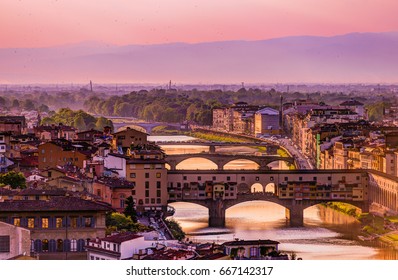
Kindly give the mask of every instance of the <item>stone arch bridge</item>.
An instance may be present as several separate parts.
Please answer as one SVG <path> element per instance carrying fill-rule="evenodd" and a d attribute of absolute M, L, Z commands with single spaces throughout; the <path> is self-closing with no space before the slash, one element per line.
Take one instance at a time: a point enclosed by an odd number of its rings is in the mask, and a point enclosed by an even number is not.
<path fill-rule="evenodd" d="M 336 200 L 337 199 L 329 200 L 305 200 L 285 199 L 281 199 L 273 193 L 269 192 L 256 192 L 258 193 L 240 194 L 238 195 L 237 199 L 229 200 L 216 199 L 198 200 L 178 200 L 178 202 L 185 202 L 197 204 L 208 208 L 209 212 L 209 227 L 225 227 L 225 214 L 227 209 L 240 203 L 252 201 L 268 201 L 285 207 L 286 211 L 286 220 L 289 222 L 290 226 L 296 227 L 303 226 L 304 210 L 309 207 L 322 203 L 331 201 L 336 202 L 342 202 L 347 203 L 359 208 L 364 212 L 369 212 L 369 204 L 365 201 L 358 201 Z M 169 201 L 173 203 L 177 201 Z"/>
<path fill-rule="evenodd" d="M 289 157 L 271 156 L 264 156 L 246 155 L 236 154 L 238 155 L 218 154 L 214 154 L 201 153 L 197 154 L 187 154 L 171 155 L 167 155 L 166 161 L 170 166 L 170 170 L 176 170 L 177 165 L 185 160 L 193 158 L 202 158 L 207 159 L 216 164 L 218 170 L 224 170 L 224 166 L 230 162 L 235 160 L 239 160 L 243 159 L 251 161 L 257 163 L 259 166 L 259 170 L 269 170 L 268 164 L 277 161 L 284 161 L 290 164 L 293 164 L 296 168 L 296 163 L 294 158 Z"/>

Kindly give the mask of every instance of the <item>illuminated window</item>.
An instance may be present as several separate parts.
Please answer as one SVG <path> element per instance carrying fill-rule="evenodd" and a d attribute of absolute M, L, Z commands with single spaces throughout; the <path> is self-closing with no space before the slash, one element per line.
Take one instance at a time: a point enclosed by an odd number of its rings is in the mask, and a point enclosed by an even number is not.
<path fill-rule="evenodd" d="M 156 178 L 161 178 L 161 173 L 159 172 L 157 173 L 156 174 Z"/>
<path fill-rule="evenodd" d="M 76 228 L 77 226 L 77 217 L 71 217 L 70 220 L 71 221 L 70 225 L 72 228 Z"/>
<path fill-rule="evenodd" d="M 13 225 L 16 226 L 21 226 L 21 219 L 19 218 L 14 218 L 13 221 Z"/>
<path fill-rule="evenodd" d="M 49 218 L 43 218 L 41 219 L 42 223 L 42 228 L 49 228 Z M 48 244 L 48 239 L 47 242 Z M 44 244 L 44 241 L 43 242 Z"/>
<path fill-rule="evenodd" d="M 34 224 L 35 218 L 28 218 L 27 222 L 29 222 L 27 224 L 28 228 L 34 228 Z"/>
<path fill-rule="evenodd" d="M 63 218 L 61 217 L 57 217 L 56 220 L 56 228 L 61 228 L 62 226 Z"/>

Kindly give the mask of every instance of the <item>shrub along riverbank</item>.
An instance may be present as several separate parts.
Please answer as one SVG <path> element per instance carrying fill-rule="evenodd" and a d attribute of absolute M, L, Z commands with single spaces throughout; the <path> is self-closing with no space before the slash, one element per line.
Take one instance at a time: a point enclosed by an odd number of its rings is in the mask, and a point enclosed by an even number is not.
<path fill-rule="evenodd" d="M 349 204 L 338 202 L 329 202 L 322 204 L 325 206 L 354 217 L 361 223 L 362 227 L 362 233 L 365 239 L 369 239 L 372 240 L 377 238 L 382 241 L 386 242 L 398 247 L 398 216 L 390 216 L 386 215 L 382 216 L 371 213 L 361 213 L 360 209 L 356 208 L 356 207 Z"/>

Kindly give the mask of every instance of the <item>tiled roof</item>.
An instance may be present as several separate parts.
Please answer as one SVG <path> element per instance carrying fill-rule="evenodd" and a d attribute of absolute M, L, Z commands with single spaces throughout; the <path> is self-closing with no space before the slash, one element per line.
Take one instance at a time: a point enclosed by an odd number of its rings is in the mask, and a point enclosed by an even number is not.
<path fill-rule="evenodd" d="M 114 235 L 109 236 L 101 239 L 101 241 L 116 243 L 120 244 L 126 241 L 127 241 L 135 239 L 140 238 L 143 236 L 130 232 L 123 232 L 125 233 L 121 233 Z"/>
<path fill-rule="evenodd" d="M 239 241 L 234 241 L 226 242 L 221 245 L 226 246 L 242 246 L 259 245 L 274 245 L 279 244 L 279 242 L 271 240 L 237 240 Z"/>
<path fill-rule="evenodd" d="M 30 188 L 22 190 L 17 195 L 24 196 L 44 195 L 51 196 L 65 196 L 66 192 L 65 190 L 59 189 L 49 190 L 37 189 Z"/>
<path fill-rule="evenodd" d="M 5 188 L 1 187 L 0 188 L 0 195 L 6 195 L 8 196 L 17 194 L 17 192 L 13 190 L 9 190 Z"/>
<path fill-rule="evenodd" d="M 54 196 L 47 200 L 20 200 L 8 201 L 0 202 L 0 211 L 7 212 L 32 212 L 65 211 L 113 211 L 112 207 L 105 204 L 86 200 L 74 197 L 64 197 Z"/>

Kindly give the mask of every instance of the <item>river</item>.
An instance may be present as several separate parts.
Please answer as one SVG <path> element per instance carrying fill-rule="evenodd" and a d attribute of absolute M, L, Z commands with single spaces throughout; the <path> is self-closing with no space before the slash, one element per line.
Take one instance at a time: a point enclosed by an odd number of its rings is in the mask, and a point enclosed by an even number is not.
<path fill-rule="evenodd" d="M 361 226 L 354 218 L 344 214 L 322 206 L 313 206 L 304 211 L 304 227 L 293 228 L 286 225 L 284 208 L 274 203 L 253 201 L 242 203 L 230 208 L 226 212 L 226 228 L 209 228 L 207 224 L 208 218 L 207 208 L 195 204 L 179 202 L 170 204 L 176 209 L 174 217 L 179 223 L 192 241 L 204 241 L 219 242 L 230 241 L 236 238 L 243 239 L 268 239 L 280 241 L 279 249 L 288 253 L 294 252 L 298 257 L 309 260 L 324 260 L 335 259 L 339 260 L 398 259 L 398 250 L 393 249 L 378 242 L 365 242 L 357 239 Z M 215 169 L 206 159 L 195 159 L 185 161 L 176 168 L 185 169 Z M 192 153 L 206 151 L 208 147 L 189 147 L 176 145 L 163 147 L 167 154 L 184 153 Z M 232 169 L 256 169 L 256 164 L 245 161 L 235 161 L 225 167 Z M 218 150 L 218 152 L 247 153 L 254 152 L 254 148 L 246 147 L 231 147 Z M 284 169 L 288 167 L 274 162 L 273 169 Z M 177 136 L 178 141 L 185 141 L 185 136 Z M 174 138 L 167 137 L 168 142 Z M 153 137 L 151 141 L 159 139 Z"/>

